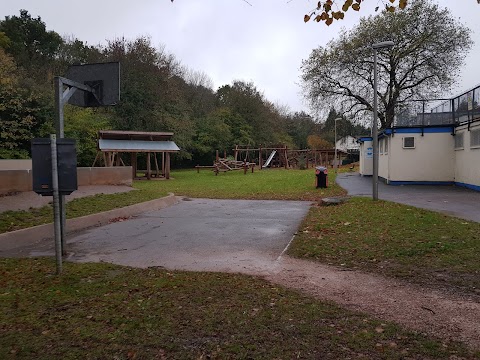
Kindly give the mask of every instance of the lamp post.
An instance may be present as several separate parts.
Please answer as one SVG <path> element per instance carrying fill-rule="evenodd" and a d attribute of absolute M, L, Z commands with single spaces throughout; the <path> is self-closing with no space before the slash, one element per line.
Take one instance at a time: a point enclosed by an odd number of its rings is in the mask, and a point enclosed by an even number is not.
<path fill-rule="evenodd" d="M 379 160 L 378 137 L 378 124 L 377 115 L 378 111 L 377 90 L 378 85 L 377 82 L 377 53 L 378 49 L 390 48 L 394 45 L 394 41 L 384 41 L 372 45 L 374 52 L 374 101 L 373 112 L 374 112 L 372 128 L 373 146 L 373 177 L 372 175 L 373 189 L 372 196 L 373 200 L 378 200 L 378 176 Z"/>
<path fill-rule="evenodd" d="M 334 169 L 335 174 L 336 174 L 338 170 L 337 153 L 337 128 L 336 130 L 337 121 L 342 120 L 342 118 L 336 118 L 334 124 L 334 128 L 335 136 L 334 134 L 335 140 L 335 146 L 334 159 L 334 163 L 335 171 Z"/>

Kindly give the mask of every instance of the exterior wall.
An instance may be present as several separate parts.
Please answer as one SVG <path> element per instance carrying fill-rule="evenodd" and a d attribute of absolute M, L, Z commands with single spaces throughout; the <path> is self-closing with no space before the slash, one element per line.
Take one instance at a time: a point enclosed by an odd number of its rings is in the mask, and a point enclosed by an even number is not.
<path fill-rule="evenodd" d="M 122 167 L 91 167 L 77 168 L 77 176 L 78 186 L 93 185 L 125 185 L 132 186 L 132 166 L 124 166 Z"/>
<path fill-rule="evenodd" d="M 463 149 L 455 149 L 455 184 L 472 188 L 476 190 L 480 190 L 480 148 L 478 147 L 470 148 L 470 131 L 468 131 L 467 126 L 461 126 L 455 129 L 457 134 L 463 133 L 463 137 L 464 145 Z M 470 130 L 480 129 L 480 122 L 472 124 L 471 123 Z"/>
<path fill-rule="evenodd" d="M 390 138 L 387 136 L 379 140 L 379 169 L 378 176 L 384 179 L 389 179 L 389 164 L 390 142 Z M 387 150 L 385 153 L 385 144 L 387 141 Z"/>
<path fill-rule="evenodd" d="M 132 169 L 129 165 L 128 167 L 115 167 L 77 168 L 77 176 L 78 186 L 93 185 L 132 185 Z M 4 194 L 14 192 L 32 191 L 32 174 L 31 170 L 0 170 L 0 194 Z"/>
<path fill-rule="evenodd" d="M 13 192 L 17 192 L 32 191 L 32 177 L 31 170 L 0 170 L 0 194 L 5 194 Z"/>
<path fill-rule="evenodd" d="M 362 176 L 369 176 L 373 175 L 373 154 L 371 149 L 372 147 L 372 141 L 371 139 L 369 140 L 365 140 L 361 143 L 360 148 L 360 167 L 359 171 Z"/>
<path fill-rule="evenodd" d="M 0 160 L 0 170 L 31 170 L 32 168 L 32 160 L 30 159 L 7 159 L 5 160 Z"/>
<path fill-rule="evenodd" d="M 440 130 L 430 129 L 426 128 L 423 137 L 418 129 L 408 129 L 404 132 L 397 130 L 393 136 L 390 135 L 389 154 L 389 173 L 386 179 L 390 182 L 394 181 L 403 182 L 453 182 L 455 174 L 454 138 L 451 134 L 451 128 L 444 128 Z M 403 149 L 403 137 L 415 137 L 415 148 L 411 149 Z"/>
<path fill-rule="evenodd" d="M 359 145 L 357 142 L 355 137 L 351 136 L 346 136 L 346 137 L 339 139 L 336 143 L 336 148 L 346 152 L 350 150 L 359 150 Z"/>

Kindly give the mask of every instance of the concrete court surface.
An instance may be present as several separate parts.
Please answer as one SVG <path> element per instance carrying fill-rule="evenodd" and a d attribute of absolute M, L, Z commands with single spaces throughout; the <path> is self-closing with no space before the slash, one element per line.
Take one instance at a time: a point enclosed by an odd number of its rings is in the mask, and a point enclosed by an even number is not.
<path fill-rule="evenodd" d="M 405 185 L 401 186 L 393 185 L 387 185 L 379 180 L 378 193 L 380 199 L 397 202 L 446 214 L 473 221 L 480 222 L 480 192 L 455 186 L 425 185 Z M 336 180 L 337 184 L 347 190 L 349 195 L 356 196 L 372 196 L 372 177 L 363 177 L 357 173 L 340 173 Z"/>
<path fill-rule="evenodd" d="M 96 262 L 101 261 L 137 267 L 161 266 L 170 269 L 196 270 L 257 273 L 272 268 L 274 262 L 282 253 L 290 242 L 310 207 L 311 202 L 290 201 L 186 199 L 177 204 L 164 209 L 143 214 L 131 219 L 88 230 L 73 236 L 67 240 L 69 260 L 83 262 Z M 15 251 L 5 256 L 41 256 L 54 254 L 53 240 L 47 240 L 34 247 Z"/>

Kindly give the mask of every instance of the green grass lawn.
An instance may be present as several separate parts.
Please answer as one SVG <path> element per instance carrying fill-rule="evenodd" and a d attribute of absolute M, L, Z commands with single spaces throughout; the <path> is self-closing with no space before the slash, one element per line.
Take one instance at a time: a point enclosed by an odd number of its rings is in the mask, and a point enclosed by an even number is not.
<path fill-rule="evenodd" d="M 410 281 L 457 288 L 480 296 L 480 224 L 405 205 L 382 201 L 375 202 L 365 198 L 354 198 L 342 205 L 324 207 L 320 206 L 312 207 L 307 217 L 304 221 L 295 240 L 289 250 L 289 254 L 297 257 L 313 259 L 329 264 L 384 274 L 390 276 L 401 277 Z"/>
<path fill-rule="evenodd" d="M 220 173 L 216 176 L 211 170 L 202 170 L 198 173 L 194 170 L 173 171 L 171 175 L 174 179 L 170 181 L 136 181 L 135 188 L 152 190 L 160 188 L 168 192 L 191 197 L 204 198 L 233 199 L 258 199 L 267 200 L 271 199 L 286 200 L 317 200 L 327 196 L 343 195 L 347 192 L 334 183 L 335 175 L 332 170 L 329 176 L 329 187 L 325 189 L 315 189 L 315 173 L 314 169 L 303 170 L 266 169 L 268 170 L 257 170 L 252 174 L 251 172 L 235 171 Z"/>
<path fill-rule="evenodd" d="M 106 264 L 82 264 L 66 263 L 63 277 L 53 276 L 54 261 L 47 259 L 0 259 L 0 359 L 244 359 L 343 359 L 347 358 L 386 359 L 477 359 L 480 353 L 473 353 L 461 344 L 443 341 L 406 331 L 394 324 L 375 320 L 363 314 L 344 310 L 330 303 L 322 302 L 253 277 L 238 275 L 209 273 L 169 272 L 158 268 L 136 269 Z"/>
<path fill-rule="evenodd" d="M 191 197 L 196 197 L 230 199 L 277 199 L 300 200 L 318 200 L 323 197 L 345 194 L 344 190 L 334 183 L 334 174 L 329 174 L 330 186 L 325 189 L 314 189 L 314 170 L 297 170 L 269 169 L 245 174 L 241 171 L 233 171 L 215 176 L 212 171 L 204 170 L 197 174 L 196 170 L 187 170 L 173 171 L 171 175 L 173 179 L 167 181 L 145 180 L 136 181 L 133 186 L 139 190 L 126 193 L 103 195 L 75 199 L 67 204 L 67 218 L 74 218 L 126 206 L 158 198 L 166 195 L 170 192 Z M 27 211 L 9 211 L 0 213 L 0 233 L 11 231 L 52 222 L 52 205 L 36 209 L 31 209 Z"/>
<path fill-rule="evenodd" d="M 74 218 L 119 208 L 138 203 L 147 201 L 167 195 L 167 192 L 157 188 L 157 190 L 151 190 L 131 191 L 126 193 L 112 194 L 102 194 L 81 198 L 75 199 L 67 203 L 67 211 L 66 209 L 67 218 Z M 53 210 L 51 204 L 40 208 L 32 208 L 27 211 L 8 211 L 0 213 L 0 233 L 7 232 L 53 222 Z"/>

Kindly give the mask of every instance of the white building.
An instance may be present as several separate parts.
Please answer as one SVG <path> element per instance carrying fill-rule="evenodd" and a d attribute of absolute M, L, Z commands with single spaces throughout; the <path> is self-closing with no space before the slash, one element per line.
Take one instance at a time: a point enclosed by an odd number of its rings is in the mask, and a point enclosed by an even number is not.
<path fill-rule="evenodd" d="M 422 184 L 452 184 L 480 191 L 480 85 L 465 92 L 458 96 L 440 104 L 429 112 L 405 112 L 406 116 L 398 113 L 396 123 L 401 125 L 386 129 L 379 134 L 379 178 L 391 185 Z M 371 137 L 363 137 L 358 139 L 360 146 L 360 175 L 373 175 L 373 142 Z"/>
<path fill-rule="evenodd" d="M 434 184 L 443 185 L 452 184 L 480 191 L 480 118 L 473 122 L 452 126 L 402 127 L 387 129 L 379 134 L 379 178 L 391 185 L 424 184 L 430 185 Z M 371 137 L 364 137 L 359 139 L 360 145 L 360 175 L 373 175 L 373 150 Z"/>
<path fill-rule="evenodd" d="M 355 137 L 349 135 L 338 140 L 337 140 L 336 144 L 336 148 L 345 152 L 350 152 L 354 151 L 355 152 L 359 151 L 360 145 Z"/>

